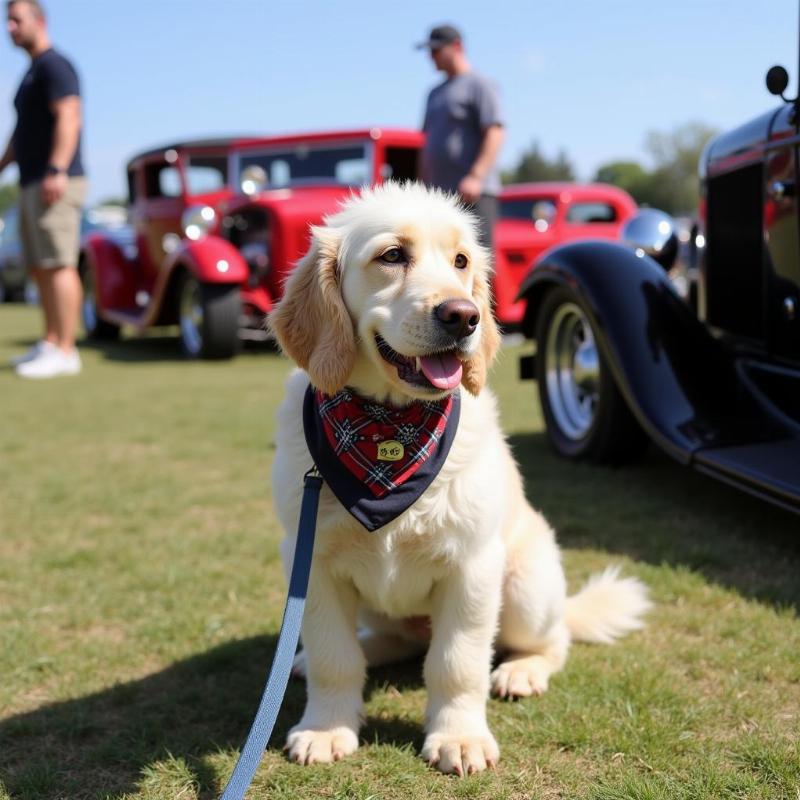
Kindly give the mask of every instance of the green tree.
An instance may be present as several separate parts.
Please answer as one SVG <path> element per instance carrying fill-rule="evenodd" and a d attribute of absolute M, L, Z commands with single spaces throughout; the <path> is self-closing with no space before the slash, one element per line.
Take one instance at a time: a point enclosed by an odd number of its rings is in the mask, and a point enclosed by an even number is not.
<path fill-rule="evenodd" d="M 534 141 L 530 148 L 524 152 L 515 168 L 502 174 L 503 183 L 513 183 L 539 181 L 574 181 L 575 175 L 573 167 L 564 151 L 560 151 L 555 160 L 550 160 L 542 153 L 538 141 Z"/>
<path fill-rule="evenodd" d="M 700 156 L 705 145 L 718 131 L 702 123 L 691 122 L 680 126 L 667 133 L 649 132 L 646 139 L 646 147 L 654 161 L 655 165 L 652 175 L 655 184 L 651 190 L 655 196 L 662 195 L 665 210 L 671 213 L 695 213 L 699 195 L 698 168 Z"/>
<path fill-rule="evenodd" d="M 614 161 L 603 165 L 598 168 L 593 180 L 597 182 L 612 184 L 625 190 L 637 199 L 649 179 L 648 172 L 636 161 Z"/>
<path fill-rule="evenodd" d="M 687 123 L 667 133 L 651 131 L 647 134 L 645 146 L 655 165 L 653 169 L 648 171 L 635 161 L 615 161 L 601 166 L 597 171 L 595 180 L 616 185 L 630 193 L 639 204 L 659 208 L 671 214 L 681 214 L 692 215 L 696 213 L 699 195 L 698 170 L 699 159 L 704 146 L 717 131 L 701 123 Z"/>
<path fill-rule="evenodd" d="M 15 184 L 4 184 L 0 186 L 0 214 L 2 214 L 16 203 L 18 195 L 18 186 Z"/>

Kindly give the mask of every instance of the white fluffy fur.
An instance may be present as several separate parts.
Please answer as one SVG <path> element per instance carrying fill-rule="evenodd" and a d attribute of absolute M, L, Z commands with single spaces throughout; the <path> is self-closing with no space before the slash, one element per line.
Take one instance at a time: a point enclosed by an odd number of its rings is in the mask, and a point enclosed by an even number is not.
<path fill-rule="evenodd" d="M 303 764 L 337 760 L 357 749 L 366 667 L 427 651 L 424 674 L 428 697 L 423 757 L 444 772 L 471 773 L 496 763 L 500 752 L 486 721 L 485 707 L 490 690 L 503 697 L 541 694 L 551 674 L 563 667 L 572 639 L 605 643 L 642 625 L 640 617 L 649 606 L 645 587 L 633 578 L 620 579 L 613 568 L 592 579 L 580 593 L 568 600 L 558 546 L 547 522 L 525 500 L 521 478 L 500 428 L 494 395 L 487 388 L 474 394 L 463 390 L 460 425 L 445 466 L 426 492 L 408 511 L 375 533 L 364 530 L 323 486 L 308 599 L 302 632 L 304 651 L 296 664 L 308 681 L 308 702 L 302 719 L 288 734 L 289 757 Z M 450 199 L 417 186 L 386 186 L 354 199 L 315 232 L 315 240 L 336 249 L 336 280 L 357 338 L 347 383 L 362 394 L 401 405 L 417 397 L 380 358 L 373 343 L 376 332 L 404 355 L 423 355 L 434 306 L 446 298 L 474 298 L 487 276 L 488 260 L 475 241 L 473 221 Z M 281 550 L 288 575 L 295 544 L 303 477 L 312 462 L 304 441 L 301 410 L 309 375 L 299 370 L 291 374 L 278 416 L 277 450 L 273 470 L 273 499 L 286 534 Z M 374 260 L 387 246 L 402 240 L 412 254 L 410 265 L 389 270 Z M 464 346 L 463 359 L 471 358 L 496 333 L 486 307 L 480 325 Z M 430 643 L 403 620 L 421 615 L 432 619 Z M 469 270 L 456 270 L 452 263 L 455 251 L 469 255 Z M 508 655 L 490 674 L 493 648 Z"/>

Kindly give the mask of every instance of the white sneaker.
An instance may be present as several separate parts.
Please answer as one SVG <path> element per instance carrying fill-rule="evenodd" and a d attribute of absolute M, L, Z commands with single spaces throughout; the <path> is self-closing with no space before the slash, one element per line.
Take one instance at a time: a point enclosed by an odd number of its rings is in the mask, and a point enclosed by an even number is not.
<path fill-rule="evenodd" d="M 47 350 L 34 359 L 19 365 L 16 369 L 16 373 L 19 377 L 34 379 L 42 379 L 66 375 L 74 375 L 81 371 L 81 361 L 77 350 L 75 349 L 68 355 L 57 347 L 52 350 Z"/>
<path fill-rule="evenodd" d="M 9 364 L 13 367 L 32 361 L 43 353 L 59 349 L 53 344 L 45 339 L 37 342 L 23 354 L 14 357 L 9 360 Z"/>

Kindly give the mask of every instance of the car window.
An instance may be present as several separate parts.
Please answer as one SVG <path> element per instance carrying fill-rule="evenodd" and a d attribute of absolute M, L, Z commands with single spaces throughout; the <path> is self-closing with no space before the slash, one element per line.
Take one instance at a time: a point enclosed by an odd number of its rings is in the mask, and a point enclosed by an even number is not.
<path fill-rule="evenodd" d="M 244 153 L 239 160 L 239 175 L 248 167 L 254 165 L 260 166 L 266 172 L 269 188 L 279 188 L 300 184 L 327 183 L 352 186 L 360 186 L 369 181 L 369 165 L 365 145 L 329 146 L 300 145 L 286 150 L 277 150 L 261 153 Z"/>
<path fill-rule="evenodd" d="M 572 204 L 567 210 L 566 219 L 568 223 L 576 224 L 599 223 L 611 223 L 617 220 L 616 209 L 608 203 L 592 201 L 594 202 L 577 202 Z"/>
<path fill-rule="evenodd" d="M 185 167 L 185 172 L 189 194 L 199 194 L 218 191 L 226 187 L 228 179 L 228 162 L 226 156 L 191 156 Z"/>
<path fill-rule="evenodd" d="M 144 169 L 145 177 L 145 194 L 148 198 L 163 197 L 168 197 L 172 198 L 182 196 L 182 187 L 180 175 L 177 167 L 164 163 L 146 164 Z"/>
<path fill-rule="evenodd" d="M 557 213 L 557 207 L 553 198 L 541 197 L 521 199 L 517 198 L 501 199 L 499 213 L 500 218 L 505 219 L 521 220 L 533 223 L 536 229 L 542 232 L 546 230 L 554 223 Z"/>

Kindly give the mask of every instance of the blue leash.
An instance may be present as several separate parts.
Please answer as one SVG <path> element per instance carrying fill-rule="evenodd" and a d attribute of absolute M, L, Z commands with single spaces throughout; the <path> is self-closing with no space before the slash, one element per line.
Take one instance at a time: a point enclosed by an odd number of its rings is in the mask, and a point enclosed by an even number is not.
<path fill-rule="evenodd" d="M 306 597 L 311 565 L 320 492 L 323 481 L 315 466 L 305 476 L 296 547 L 285 610 L 274 657 L 258 710 L 237 763 L 220 800 L 242 800 L 250 785 L 268 744 L 286 689 L 298 642 Z"/>

